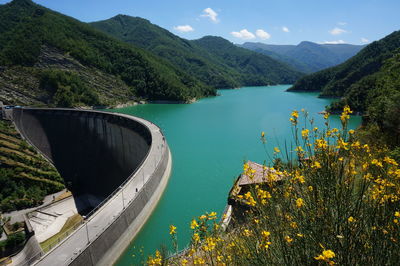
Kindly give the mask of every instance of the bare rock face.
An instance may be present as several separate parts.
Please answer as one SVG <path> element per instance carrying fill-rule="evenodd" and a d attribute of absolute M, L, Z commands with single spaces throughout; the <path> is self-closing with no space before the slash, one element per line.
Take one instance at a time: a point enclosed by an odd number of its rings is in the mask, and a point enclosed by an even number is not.
<path fill-rule="evenodd" d="M 41 49 L 41 53 L 39 56 L 38 61 L 35 65 L 35 67 L 40 68 L 54 68 L 64 70 L 80 70 L 85 67 L 82 65 L 68 54 L 66 54 L 54 47 L 43 45 Z"/>

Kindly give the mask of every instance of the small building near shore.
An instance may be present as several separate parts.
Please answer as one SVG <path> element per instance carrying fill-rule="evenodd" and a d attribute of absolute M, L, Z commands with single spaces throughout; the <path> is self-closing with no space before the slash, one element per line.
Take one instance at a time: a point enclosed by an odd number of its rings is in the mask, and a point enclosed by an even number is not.
<path fill-rule="evenodd" d="M 244 219 L 247 211 L 252 208 L 246 202 L 244 198 L 246 193 L 250 192 L 256 189 L 256 186 L 260 187 L 266 190 L 273 184 L 274 185 L 281 183 L 285 177 L 285 175 L 271 167 L 267 167 L 263 165 L 251 161 L 247 161 L 244 168 L 245 171 L 239 175 L 233 186 L 230 191 L 228 197 L 228 204 L 226 210 L 231 210 L 229 214 L 229 221 L 234 223 L 239 222 Z M 228 224 L 224 226 L 229 228 Z M 224 214 L 225 216 L 228 214 Z"/>

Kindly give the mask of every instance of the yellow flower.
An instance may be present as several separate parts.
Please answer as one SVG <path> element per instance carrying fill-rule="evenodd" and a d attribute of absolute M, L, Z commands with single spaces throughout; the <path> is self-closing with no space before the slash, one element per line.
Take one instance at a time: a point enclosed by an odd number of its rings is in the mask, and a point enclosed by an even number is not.
<path fill-rule="evenodd" d="M 176 234 L 176 227 L 174 225 L 170 225 L 169 230 L 170 228 L 170 230 L 169 234 L 172 235 Z"/>
<path fill-rule="evenodd" d="M 324 118 L 326 121 L 329 117 L 331 115 L 327 112 L 325 112 L 324 114 Z"/>
<path fill-rule="evenodd" d="M 311 168 L 320 169 L 321 168 L 321 164 L 317 161 L 314 161 L 312 165 L 311 164 Z"/>
<path fill-rule="evenodd" d="M 299 209 L 300 208 L 304 205 L 304 202 L 302 198 L 298 198 L 296 201 L 296 205 Z"/>
<path fill-rule="evenodd" d="M 300 152 L 304 152 L 303 148 L 300 146 L 298 146 L 295 150 L 295 151 Z"/>
<path fill-rule="evenodd" d="M 293 221 L 293 222 L 290 223 L 290 226 L 295 229 L 299 227 L 298 226 L 297 223 Z"/>
<path fill-rule="evenodd" d="M 349 134 L 351 134 L 351 135 L 355 133 L 355 131 L 351 129 L 350 131 L 349 129 Z"/>
<path fill-rule="evenodd" d="M 265 132 L 263 130 L 261 133 L 261 137 L 264 138 L 265 136 Z"/>
<path fill-rule="evenodd" d="M 356 221 L 356 219 L 354 219 L 351 215 L 348 219 L 348 223 L 349 221 L 351 223 Z"/>
<path fill-rule="evenodd" d="M 270 232 L 268 231 L 263 230 L 261 234 L 262 234 L 263 238 L 266 239 L 270 236 Z"/>
<path fill-rule="evenodd" d="M 382 161 L 381 163 L 379 160 L 375 159 L 374 158 L 371 162 L 371 164 L 375 165 L 379 167 L 383 167 Z"/>
<path fill-rule="evenodd" d="M 181 265 L 184 266 L 188 264 L 188 260 L 186 259 L 182 259 L 181 261 Z"/>
<path fill-rule="evenodd" d="M 280 151 L 278 147 L 274 147 L 274 151 L 275 153 L 279 153 Z"/>
<path fill-rule="evenodd" d="M 290 243 L 294 240 L 289 236 L 286 236 L 284 237 L 287 242 Z"/>
<path fill-rule="evenodd" d="M 217 213 L 215 212 L 211 212 L 208 216 L 209 221 L 210 220 L 215 219 L 217 219 Z"/>
<path fill-rule="evenodd" d="M 318 255 L 320 256 L 314 257 L 316 260 L 322 260 L 327 261 L 335 257 L 335 253 L 331 250 L 323 250 L 322 254 Z"/>
<path fill-rule="evenodd" d="M 251 230 L 245 229 L 243 231 L 243 235 L 247 236 L 247 237 L 251 236 L 252 232 Z"/>
<path fill-rule="evenodd" d="M 197 228 L 199 226 L 196 220 L 194 218 L 191 223 L 190 228 L 193 229 Z"/>
<path fill-rule="evenodd" d="M 298 118 L 298 111 L 296 110 L 294 110 L 291 114 L 292 117 Z"/>
<path fill-rule="evenodd" d="M 313 187 L 311 186 L 312 185 L 308 186 L 308 189 L 310 192 L 313 191 Z"/>
<path fill-rule="evenodd" d="M 398 211 L 395 212 L 395 217 L 400 217 L 400 212 Z"/>
<path fill-rule="evenodd" d="M 198 218 L 201 220 L 203 220 L 207 218 L 207 216 L 206 215 L 202 215 Z"/>
<path fill-rule="evenodd" d="M 309 131 L 308 129 L 307 129 L 305 129 L 301 131 L 302 137 L 306 139 L 307 137 L 308 139 Z"/>
<path fill-rule="evenodd" d="M 304 237 L 304 235 L 299 233 L 297 233 L 297 236 L 300 237 Z"/>
<path fill-rule="evenodd" d="M 315 133 L 318 129 L 318 127 L 314 127 L 313 130 Z"/>
<path fill-rule="evenodd" d="M 203 258 L 199 257 L 195 257 L 194 260 L 193 264 L 194 263 L 196 265 L 198 265 L 205 264 L 205 260 Z"/>
<path fill-rule="evenodd" d="M 199 243 L 200 241 L 200 237 L 198 233 L 194 233 L 192 237 L 192 238 L 194 242 L 195 243 Z"/>

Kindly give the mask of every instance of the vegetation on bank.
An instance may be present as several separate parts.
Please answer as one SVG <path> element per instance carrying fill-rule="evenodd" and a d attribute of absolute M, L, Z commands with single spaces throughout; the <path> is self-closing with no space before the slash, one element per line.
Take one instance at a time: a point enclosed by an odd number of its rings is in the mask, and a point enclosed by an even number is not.
<path fill-rule="evenodd" d="M 366 47 L 355 56 L 339 66 L 327 69 L 300 79 L 289 91 L 302 91 L 306 90 L 321 91 L 321 95 L 326 96 L 337 96 L 342 98 L 330 106 L 329 110 L 334 112 L 341 109 L 346 105 L 349 105 L 351 109 L 361 113 L 364 121 L 364 137 L 369 139 L 379 145 L 386 145 L 392 150 L 392 154 L 396 159 L 400 159 L 400 119 L 398 115 L 400 111 L 400 31 L 396 31 L 382 39 L 372 43 Z"/>
<path fill-rule="evenodd" d="M 243 86 L 278 84 L 291 84 L 302 74 L 278 61 L 264 55 L 258 54 L 236 46 L 230 42 L 222 38 L 218 37 L 208 36 L 195 41 L 183 39 L 160 27 L 151 23 L 145 19 L 123 15 L 118 15 L 114 17 L 106 20 L 90 23 L 94 27 L 116 38 L 147 50 L 169 62 L 179 69 L 195 77 L 204 83 L 215 88 L 235 88 Z"/>
<path fill-rule="evenodd" d="M 64 187 L 64 182 L 55 168 L 35 151 L 33 147 L 29 146 L 27 142 L 21 138 L 14 128 L 11 122 L 0 120 L 0 211 L 4 213 L 16 210 L 23 209 L 40 205 L 46 195 L 62 190 Z"/>
<path fill-rule="evenodd" d="M 215 213 L 205 214 L 193 220 L 190 224 L 192 235 L 189 249 L 177 256 L 167 259 L 165 254 L 158 251 L 147 259 L 147 265 L 184 265 L 188 264 L 209 265 L 303 265 L 313 264 L 328 265 L 394 265 L 400 261 L 399 245 L 400 227 L 400 171 L 399 162 L 388 156 L 388 150 L 383 146 L 376 146 L 371 143 L 366 143 L 363 135 L 347 128 L 347 122 L 352 111 L 347 105 L 341 115 L 342 129 L 331 128 L 329 122 L 329 113 L 325 114 L 325 127 L 319 130 L 304 110 L 301 118 L 298 111 L 293 111 L 290 118 L 293 134 L 293 148 L 284 151 L 274 147 L 274 159 L 276 172 L 268 172 L 265 184 L 256 186 L 244 195 L 239 195 L 237 200 L 246 204 L 245 221 L 236 221 L 233 229 L 225 233 L 220 230 Z M 174 243 L 178 229 L 171 225 L 170 232 Z M 254 172 L 245 164 L 243 170 L 250 178 Z M 262 143 L 268 143 L 268 137 L 262 133 Z M 281 182 L 274 182 L 280 176 L 286 176 Z"/>

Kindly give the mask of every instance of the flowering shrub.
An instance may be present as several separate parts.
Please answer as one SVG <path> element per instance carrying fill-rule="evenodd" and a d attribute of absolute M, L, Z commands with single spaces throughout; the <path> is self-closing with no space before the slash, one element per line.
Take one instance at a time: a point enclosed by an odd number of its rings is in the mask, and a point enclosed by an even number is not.
<path fill-rule="evenodd" d="M 151 262 L 156 265 L 166 264 L 179 265 L 191 264 L 212 265 L 302 265 L 306 264 L 379 265 L 397 265 L 400 260 L 399 231 L 400 221 L 400 169 L 398 163 L 387 155 L 385 150 L 371 145 L 360 143 L 354 130 L 347 130 L 347 122 L 352 111 L 346 105 L 340 118 L 342 123 L 342 129 L 331 128 L 329 124 L 329 113 L 324 114 L 325 128 L 321 130 L 316 128 L 303 109 L 304 127 L 299 127 L 299 111 L 293 111 L 290 120 L 292 125 L 294 141 L 294 149 L 281 152 L 278 148 L 274 149 L 274 160 L 280 159 L 286 163 L 279 164 L 280 169 L 268 172 L 267 180 L 279 179 L 274 174 L 284 174 L 285 178 L 280 182 L 267 182 L 263 187 L 256 185 L 239 199 L 249 207 L 245 215 L 245 221 L 239 224 L 235 223 L 235 228 L 227 232 L 220 232 L 215 213 L 200 216 L 189 224 L 193 232 L 189 250 L 180 255 L 167 260 L 156 261 L 157 253 Z M 255 173 L 245 163 L 243 171 L 250 176 Z M 263 131 L 261 138 L 265 145 L 267 138 Z"/>

